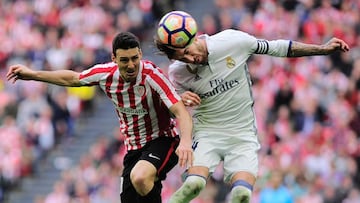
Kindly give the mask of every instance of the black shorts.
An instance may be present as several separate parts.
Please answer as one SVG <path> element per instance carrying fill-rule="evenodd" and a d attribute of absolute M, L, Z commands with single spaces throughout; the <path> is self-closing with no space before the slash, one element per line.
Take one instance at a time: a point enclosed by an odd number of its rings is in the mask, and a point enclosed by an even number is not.
<path fill-rule="evenodd" d="M 174 153 L 179 143 L 179 137 L 174 138 L 166 137 L 160 137 L 145 145 L 142 149 L 136 150 L 128 151 L 124 158 L 123 162 L 124 166 L 123 173 L 122 172 L 123 182 L 122 189 L 123 193 L 133 190 L 133 187 L 130 180 L 130 173 L 132 169 L 139 160 L 145 160 L 153 164 L 157 170 L 157 174 L 158 180 L 155 184 L 155 186 L 160 187 L 159 190 L 161 193 L 161 181 L 165 179 L 167 174 L 178 162 L 178 156 Z M 124 195 L 128 194 L 121 194 Z"/>

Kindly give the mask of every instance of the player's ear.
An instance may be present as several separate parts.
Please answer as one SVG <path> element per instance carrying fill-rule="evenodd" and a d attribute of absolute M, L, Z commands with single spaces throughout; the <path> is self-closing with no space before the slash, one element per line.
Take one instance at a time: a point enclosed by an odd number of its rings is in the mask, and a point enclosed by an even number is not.
<path fill-rule="evenodd" d="M 141 59 L 142 57 L 142 51 L 139 47 L 139 55 Z"/>
<path fill-rule="evenodd" d="M 115 60 L 116 58 L 112 52 L 111 56 L 111 60 L 114 62 L 117 62 Z"/>

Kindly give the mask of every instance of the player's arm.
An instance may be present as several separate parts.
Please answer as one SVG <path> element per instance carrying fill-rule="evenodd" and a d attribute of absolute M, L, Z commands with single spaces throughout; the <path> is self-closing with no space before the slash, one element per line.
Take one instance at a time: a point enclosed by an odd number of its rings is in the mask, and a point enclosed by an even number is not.
<path fill-rule="evenodd" d="M 81 86 L 79 79 L 79 75 L 81 74 L 74 71 L 68 70 L 45 71 L 39 71 L 33 70 L 26 66 L 22 65 L 14 65 L 9 67 L 9 69 L 6 76 L 8 81 L 12 81 L 14 83 L 18 80 L 32 80 L 50 83 L 63 86 Z"/>
<path fill-rule="evenodd" d="M 285 40 L 281 39 L 277 40 L 273 40 L 257 39 L 252 36 L 248 35 L 243 35 L 246 36 L 242 38 L 243 43 L 242 43 L 245 47 L 248 46 L 251 53 L 258 54 L 263 54 L 280 57 L 297 57 L 319 55 L 327 55 L 339 50 L 344 52 L 349 50 L 349 46 L 341 39 L 335 38 L 330 39 L 327 43 L 320 45 L 303 43 L 295 41 Z"/>
<path fill-rule="evenodd" d="M 337 38 L 333 38 L 326 43 L 322 45 L 311 44 L 307 44 L 299 42 L 292 42 L 289 52 L 288 57 L 313 56 L 311 55 L 327 55 L 339 50 L 344 52 L 349 50 L 349 46 L 342 40 Z"/>
<path fill-rule="evenodd" d="M 192 140 L 192 131 L 193 125 L 191 116 L 185 107 L 182 101 L 180 101 L 170 107 L 170 111 L 175 115 L 179 127 L 181 138 L 180 136 L 180 141 L 179 145 L 176 150 L 176 154 L 178 155 L 179 159 L 179 164 L 181 167 L 192 166 L 193 160 Z"/>

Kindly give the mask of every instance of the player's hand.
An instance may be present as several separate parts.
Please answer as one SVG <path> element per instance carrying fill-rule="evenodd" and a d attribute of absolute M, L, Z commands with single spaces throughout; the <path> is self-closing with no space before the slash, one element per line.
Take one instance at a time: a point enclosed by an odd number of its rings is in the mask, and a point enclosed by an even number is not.
<path fill-rule="evenodd" d="M 6 77 L 8 81 L 12 81 L 12 83 L 14 83 L 18 80 L 20 79 L 23 80 L 30 80 L 32 75 L 34 74 L 34 71 L 27 67 L 23 65 L 11 65 L 6 75 Z"/>
<path fill-rule="evenodd" d="M 190 91 L 188 91 L 184 92 L 181 96 L 181 98 L 185 106 L 192 107 L 200 104 L 201 103 L 201 99 L 200 98 L 197 94 Z"/>
<path fill-rule="evenodd" d="M 179 144 L 179 145 L 176 150 L 176 154 L 178 155 L 179 161 L 179 166 L 182 167 L 189 167 L 193 165 L 193 152 L 192 145 L 191 141 L 187 141 L 181 140 Z"/>
<path fill-rule="evenodd" d="M 349 45 L 342 40 L 334 37 L 325 44 L 324 47 L 330 51 L 330 52 L 338 50 L 340 50 L 344 52 L 349 51 Z"/>

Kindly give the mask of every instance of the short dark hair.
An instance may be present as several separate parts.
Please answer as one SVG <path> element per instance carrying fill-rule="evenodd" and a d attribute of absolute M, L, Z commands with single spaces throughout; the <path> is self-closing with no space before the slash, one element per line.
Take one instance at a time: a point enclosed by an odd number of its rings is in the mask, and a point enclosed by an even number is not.
<path fill-rule="evenodd" d="M 140 48 L 140 43 L 139 39 L 135 35 L 130 32 L 121 32 L 117 34 L 113 40 L 112 45 L 112 50 L 115 57 L 116 55 L 116 50 L 119 49 L 127 49 L 136 48 L 136 47 Z"/>
<path fill-rule="evenodd" d="M 173 59 L 174 55 L 176 50 L 163 43 L 159 40 L 157 36 L 156 37 L 155 35 L 154 40 L 155 45 L 160 52 L 162 54 L 166 55 L 169 59 Z"/>

